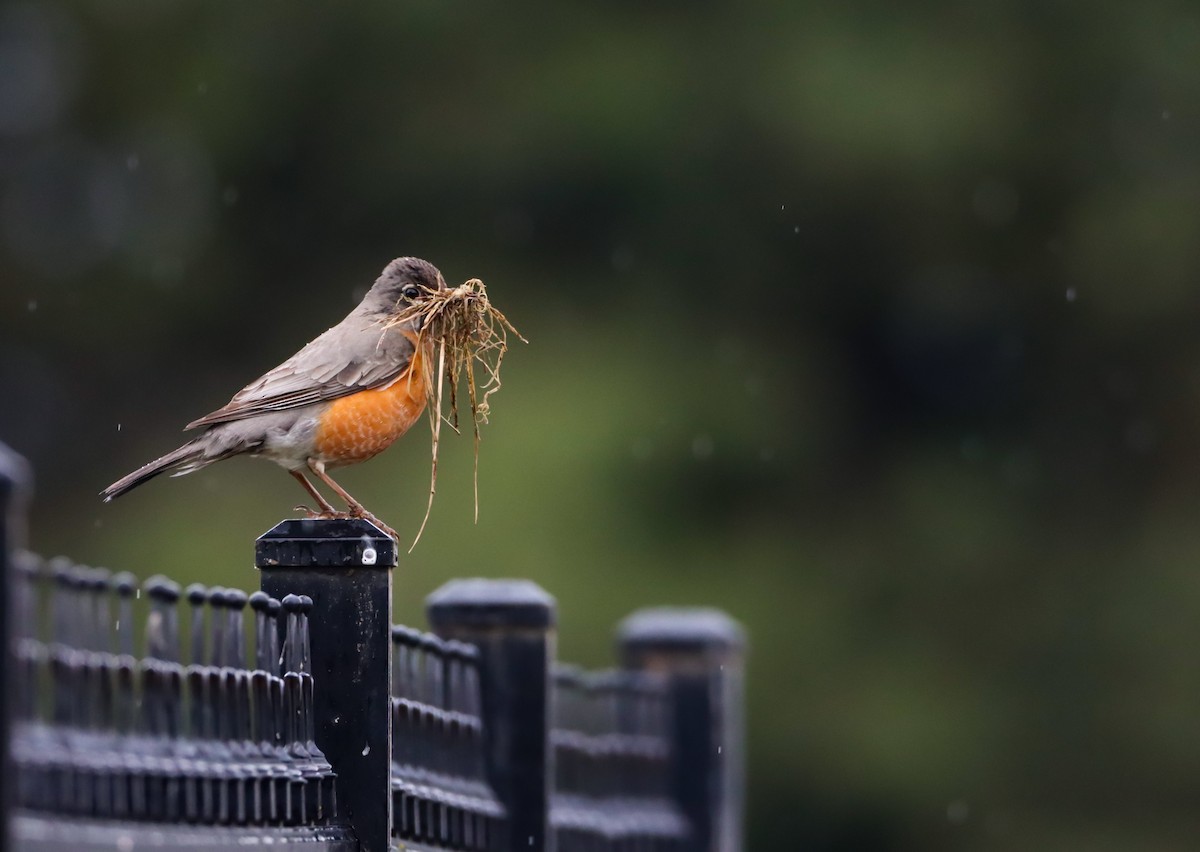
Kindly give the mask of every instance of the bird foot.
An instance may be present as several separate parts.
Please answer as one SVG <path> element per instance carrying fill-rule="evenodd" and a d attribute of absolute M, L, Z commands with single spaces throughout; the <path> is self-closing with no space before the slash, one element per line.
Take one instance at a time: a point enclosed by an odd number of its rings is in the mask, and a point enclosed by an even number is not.
<path fill-rule="evenodd" d="M 305 505 L 301 504 L 293 507 L 293 511 L 303 512 L 307 519 L 348 519 L 360 517 L 349 512 L 339 512 L 334 510 L 322 511 L 315 510 Z"/>
<path fill-rule="evenodd" d="M 373 524 L 390 537 L 398 541 L 398 534 L 391 528 L 359 504 L 352 504 L 350 507 L 349 516 L 363 519 Z"/>
<path fill-rule="evenodd" d="M 293 507 L 293 511 L 304 512 L 306 519 L 363 519 L 373 524 L 390 537 L 398 541 L 398 533 L 360 505 L 352 506 L 349 511 L 344 512 L 332 511 L 318 511 L 302 504 Z"/>

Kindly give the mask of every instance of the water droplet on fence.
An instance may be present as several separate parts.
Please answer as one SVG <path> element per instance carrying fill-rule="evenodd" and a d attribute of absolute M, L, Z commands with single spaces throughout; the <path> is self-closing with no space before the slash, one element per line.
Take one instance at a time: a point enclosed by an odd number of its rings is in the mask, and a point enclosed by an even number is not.
<path fill-rule="evenodd" d="M 370 747 L 368 743 L 367 745 L 364 746 L 362 753 L 364 757 L 370 754 Z"/>

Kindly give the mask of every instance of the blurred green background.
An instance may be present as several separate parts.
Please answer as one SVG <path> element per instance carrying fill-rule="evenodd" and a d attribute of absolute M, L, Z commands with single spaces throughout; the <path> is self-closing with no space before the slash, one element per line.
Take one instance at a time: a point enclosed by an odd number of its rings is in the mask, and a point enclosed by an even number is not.
<path fill-rule="evenodd" d="M 420 625 L 422 597 L 450 577 L 529 576 L 559 598 L 562 657 L 595 666 L 609 662 L 612 624 L 636 606 L 664 603 L 721 605 L 750 629 L 748 848 L 839 850 L 1168 850 L 1200 846 L 1200 455 L 1200 9 L 1194 2 L 730 3 L 235 3 L 29 0 L 0 8 L 0 437 L 36 463 L 33 547 L 139 573 L 253 588 L 252 542 L 305 495 L 275 466 L 237 459 L 178 481 L 159 480 L 106 507 L 95 494 L 113 479 L 179 443 L 181 424 L 211 409 L 344 315 L 391 257 L 410 253 L 433 260 L 453 283 L 477 275 L 531 343 L 511 351 L 481 451 L 479 524 L 471 525 L 470 440 L 445 439 L 439 494 L 426 536 L 398 572 L 398 617 Z M 428 437 L 420 432 L 338 479 L 408 538 L 419 527 L 428 479 Z"/>

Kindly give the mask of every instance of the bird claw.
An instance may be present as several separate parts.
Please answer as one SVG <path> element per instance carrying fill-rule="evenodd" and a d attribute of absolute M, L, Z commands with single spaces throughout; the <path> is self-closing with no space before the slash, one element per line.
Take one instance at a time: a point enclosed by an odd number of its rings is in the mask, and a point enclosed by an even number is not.
<path fill-rule="evenodd" d="M 363 519 L 373 524 L 387 535 L 398 541 L 398 533 L 360 505 L 351 506 L 349 511 L 345 512 L 327 511 L 316 511 L 305 505 L 300 504 L 293 507 L 293 511 L 304 512 L 306 519 Z"/>
<path fill-rule="evenodd" d="M 397 532 L 376 517 L 369 513 L 364 512 L 361 517 L 374 525 L 391 538 L 398 541 L 399 537 Z"/>
<path fill-rule="evenodd" d="M 360 504 L 351 504 L 349 514 L 352 517 L 363 519 L 373 524 L 388 536 L 398 541 L 398 533 L 367 510 Z"/>
<path fill-rule="evenodd" d="M 321 511 L 315 510 L 305 505 L 301 504 L 293 507 L 293 511 L 303 512 L 307 519 L 319 519 L 323 520 L 334 519 L 348 519 L 358 517 L 348 512 L 326 511 Z"/>

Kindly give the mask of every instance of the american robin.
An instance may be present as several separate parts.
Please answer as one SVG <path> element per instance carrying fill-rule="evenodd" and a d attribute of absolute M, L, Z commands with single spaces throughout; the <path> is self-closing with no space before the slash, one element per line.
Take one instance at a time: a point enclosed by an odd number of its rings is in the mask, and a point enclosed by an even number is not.
<path fill-rule="evenodd" d="M 428 291 L 446 288 L 441 272 L 427 261 L 406 256 L 388 264 L 360 303 L 345 319 L 316 338 L 293 356 L 238 392 L 225 406 L 188 424 L 186 430 L 203 429 L 193 440 L 120 479 L 100 493 L 106 503 L 164 471 L 178 477 L 235 455 L 267 457 L 287 470 L 317 502 L 319 512 L 301 506 L 311 517 L 362 516 L 395 537 L 395 532 L 380 522 L 328 475 L 327 469 L 362 462 L 385 450 L 417 421 L 427 404 L 428 372 L 433 360 L 429 341 L 418 350 L 419 318 L 389 327 L 388 322 Z M 345 500 L 350 512 L 339 514 L 304 475 L 307 468 Z"/>

